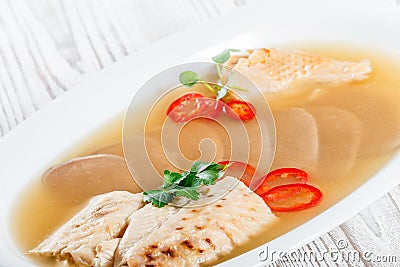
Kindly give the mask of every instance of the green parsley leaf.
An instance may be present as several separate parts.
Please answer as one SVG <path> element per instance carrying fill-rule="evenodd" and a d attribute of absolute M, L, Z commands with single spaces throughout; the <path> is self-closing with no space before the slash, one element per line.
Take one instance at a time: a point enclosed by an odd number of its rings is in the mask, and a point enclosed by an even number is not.
<path fill-rule="evenodd" d="M 146 202 L 150 202 L 155 206 L 159 207 L 163 207 L 169 203 L 173 201 L 174 195 L 173 193 L 161 189 L 159 190 L 149 190 L 142 193 L 146 196 L 144 196 L 144 201 Z"/>
<path fill-rule="evenodd" d="M 197 174 L 197 177 L 202 180 L 203 184 L 208 185 L 213 185 L 216 183 L 217 179 L 221 178 L 224 174 L 225 169 L 226 169 L 224 165 L 216 164 L 214 163 L 210 165 L 205 169 L 201 172 Z"/>
<path fill-rule="evenodd" d="M 197 173 L 202 171 L 209 167 L 211 165 L 216 163 L 210 162 L 205 162 L 197 161 L 193 163 L 191 168 L 190 171 L 192 173 Z"/>
<path fill-rule="evenodd" d="M 215 184 L 217 179 L 219 178 L 218 171 L 212 170 L 207 170 L 203 172 L 198 176 L 202 181 L 205 185 L 213 185 Z"/>
<path fill-rule="evenodd" d="M 183 178 L 181 174 L 173 172 L 171 172 L 168 170 L 164 170 L 164 181 L 163 188 L 167 188 L 172 185 L 179 183 L 179 181 Z"/>
<path fill-rule="evenodd" d="M 229 58 L 231 54 L 231 52 L 238 52 L 241 50 L 235 49 L 226 49 L 219 54 L 213 57 L 212 58 L 213 61 L 218 64 L 222 64 L 226 62 Z"/>
<path fill-rule="evenodd" d="M 200 81 L 200 76 L 196 73 L 192 71 L 185 71 L 180 74 L 179 79 L 180 82 L 187 87 L 191 87 L 195 85 L 196 83 Z"/>
<path fill-rule="evenodd" d="M 199 194 L 198 189 L 203 185 L 214 185 L 218 178 L 222 177 L 227 166 L 209 162 L 202 162 L 198 161 L 193 163 L 190 171 L 180 173 L 171 172 L 167 170 L 164 171 L 164 182 L 162 188 L 155 190 L 150 190 L 143 192 L 144 196 L 144 201 L 152 203 L 155 207 L 163 207 L 173 201 L 176 196 L 181 196 L 193 200 L 199 200 Z"/>
<path fill-rule="evenodd" d="M 197 187 L 197 188 L 201 186 L 202 185 L 202 181 L 198 179 L 196 173 L 195 173 L 190 172 L 185 175 L 181 175 L 184 177 L 179 183 L 178 186 L 183 187 Z"/>
<path fill-rule="evenodd" d="M 200 195 L 197 191 L 198 187 L 182 187 L 176 192 L 176 196 L 181 196 L 190 199 L 194 200 L 198 200 Z"/>

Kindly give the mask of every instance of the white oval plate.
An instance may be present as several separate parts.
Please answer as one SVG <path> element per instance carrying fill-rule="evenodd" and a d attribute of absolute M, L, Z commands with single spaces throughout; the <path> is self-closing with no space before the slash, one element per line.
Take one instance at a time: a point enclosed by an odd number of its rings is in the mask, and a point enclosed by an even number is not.
<path fill-rule="evenodd" d="M 9 228 L 9 215 L 16 196 L 26 184 L 44 171 L 71 148 L 126 108 L 134 93 L 147 78 L 169 66 L 193 60 L 204 60 L 226 48 L 248 48 L 289 41 L 314 39 L 323 40 L 347 40 L 375 44 L 400 51 L 400 5 L 379 0 L 328 1 L 310 0 L 283 0 L 279 1 L 264 1 L 242 8 L 184 32 L 171 36 L 136 54 L 127 57 L 72 89 L 36 113 L 0 141 L 0 177 L 2 193 L 0 204 L 0 261 L 2 266 L 33 266 L 21 254 L 13 243 Z M 347 197 L 323 213 L 292 231 L 268 243 L 269 250 L 285 251 L 304 244 L 336 226 L 364 208 L 389 190 L 398 183 L 397 176 L 400 171 L 400 158 L 398 154 L 394 159 L 363 185 Z M 228 266 L 247 266 L 263 264 L 258 258 L 263 247 L 251 251 L 222 264 Z"/>

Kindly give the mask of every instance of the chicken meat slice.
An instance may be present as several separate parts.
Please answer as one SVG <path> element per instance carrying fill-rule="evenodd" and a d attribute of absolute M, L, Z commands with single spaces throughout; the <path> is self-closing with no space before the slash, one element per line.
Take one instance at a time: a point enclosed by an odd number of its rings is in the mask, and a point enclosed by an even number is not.
<path fill-rule="evenodd" d="M 120 241 L 120 238 L 113 238 L 113 239 L 105 241 L 100 242 L 95 248 L 96 252 L 96 256 L 94 260 L 94 266 L 112 266 L 114 262 L 114 260 L 115 252 L 117 248 Z"/>
<path fill-rule="evenodd" d="M 174 207 L 168 206 L 161 208 L 156 207 L 151 204 L 147 204 L 146 206 L 134 213 L 132 215 L 129 220 L 129 224 L 124 234 L 122 239 L 119 244 L 117 251 L 115 255 L 114 266 L 120 266 L 126 264 L 127 258 L 126 256 L 128 251 L 132 249 L 135 244 L 142 239 L 152 231 L 159 228 L 170 216 L 178 212 L 178 209 Z"/>
<path fill-rule="evenodd" d="M 114 253 L 123 234 L 128 224 L 128 217 L 135 211 L 143 207 L 143 194 L 134 194 L 124 191 L 115 191 L 93 197 L 89 202 L 87 206 L 36 247 L 28 252 L 29 254 L 50 257 L 60 260 L 67 260 L 72 263 L 80 264 L 90 266 L 112 266 L 114 258 Z"/>
<path fill-rule="evenodd" d="M 264 92 L 276 92 L 288 89 L 293 81 L 297 81 L 306 80 L 320 82 L 347 82 L 365 80 L 371 72 L 371 66 L 369 61 L 363 60 L 359 62 L 343 61 L 337 60 L 317 54 L 286 50 L 260 48 L 262 49 L 248 50 L 247 54 L 239 56 L 231 56 L 227 63 L 227 65 L 247 76 L 251 80 Z M 235 82 L 232 80 L 231 84 L 240 84 L 240 80 Z"/>
<path fill-rule="evenodd" d="M 261 198 L 246 187 L 243 183 L 232 177 L 227 177 L 210 187 L 206 197 L 196 202 L 190 202 L 183 208 L 169 207 L 165 210 L 148 206 L 133 214 L 126 232 L 121 241 L 118 249 L 124 254 L 122 261 L 114 266 L 198 266 L 204 263 L 211 263 L 221 256 L 230 252 L 236 247 L 245 243 L 253 236 L 257 236 L 268 225 L 276 223 L 277 219 Z M 148 225 L 148 230 L 142 230 Z M 150 212 L 144 212 L 145 208 Z"/>

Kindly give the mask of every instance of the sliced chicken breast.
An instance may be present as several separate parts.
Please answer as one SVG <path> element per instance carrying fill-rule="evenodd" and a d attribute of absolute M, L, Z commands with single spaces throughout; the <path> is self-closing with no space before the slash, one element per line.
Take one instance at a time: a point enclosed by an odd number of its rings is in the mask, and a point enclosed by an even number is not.
<path fill-rule="evenodd" d="M 136 212 L 134 212 L 130 218 L 128 226 L 115 254 L 114 266 L 120 266 L 126 263 L 128 257 L 126 256 L 128 251 L 134 249 L 134 245 L 146 236 L 150 234 L 153 230 L 157 229 L 172 215 L 178 212 L 178 209 L 174 207 L 168 206 L 161 208 L 156 207 L 151 204 L 148 204 Z"/>
<path fill-rule="evenodd" d="M 94 266 L 100 266 L 105 267 L 112 266 L 114 262 L 114 260 L 115 252 L 117 248 L 120 241 L 120 238 L 113 238 L 113 239 L 100 242 L 95 248 L 96 256 L 94 259 Z"/>
<path fill-rule="evenodd" d="M 206 197 L 199 201 L 188 203 L 184 208 L 175 208 L 171 207 L 159 209 L 148 206 L 133 214 L 130 223 L 118 249 L 124 255 L 122 261 L 115 266 L 198 266 L 203 263 L 209 263 L 216 260 L 220 256 L 231 252 L 236 246 L 241 245 L 248 241 L 251 236 L 256 236 L 269 224 L 275 223 L 278 219 L 272 213 L 261 198 L 246 187 L 243 183 L 232 177 L 227 177 L 210 187 Z M 215 198 L 221 194 L 223 198 Z"/>
<path fill-rule="evenodd" d="M 135 211 L 139 209 L 144 205 L 142 194 L 133 194 L 123 191 L 115 191 L 94 197 L 90 201 L 87 206 L 35 248 L 29 251 L 29 254 L 51 257 L 61 260 L 68 260 L 73 263 L 82 264 L 90 266 L 112 266 L 114 257 L 114 253 L 123 234 L 128 224 L 128 217 Z"/>
<path fill-rule="evenodd" d="M 262 49 L 248 50 L 248 54 L 241 56 L 232 56 L 227 63 L 227 65 L 240 72 L 246 76 L 265 92 L 275 92 L 288 89 L 293 81 L 307 80 L 321 82 L 347 82 L 365 80 L 371 72 L 371 67 L 369 61 L 365 60 L 359 62 L 341 61 L 337 60 L 317 54 L 285 50 L 260 48 Z M 233 80 L 231 84 L 240 84 L 240 81 L 234 83 Z"/>
<path fill-rule="evenodd" d="M 249 240 L 251 236 L 259 234 L 266 225 L 274 223 L 278 220 L 271 212 L 262 199 L 246 187 L 243 183 L 232 177 L 226 177 L 213 186 L 203 187 L 201 199 L 197 201 L 179 201 L 175 203 L 185 203 L 184 207 L 170 205 L 162 208 L 155 207 L 150 204 L 144 205 L 142 194 L 136 194 L 120 191 L 104 194 L 93 198 L 86 207 L 29 253 L 41 256 L 52 257 L 62 262 L 74 263 L 78 265 L 93 266 L 197 266 L 203 263 L 209 263 L 230 252 L 237 246 L 243 244 Z"/>

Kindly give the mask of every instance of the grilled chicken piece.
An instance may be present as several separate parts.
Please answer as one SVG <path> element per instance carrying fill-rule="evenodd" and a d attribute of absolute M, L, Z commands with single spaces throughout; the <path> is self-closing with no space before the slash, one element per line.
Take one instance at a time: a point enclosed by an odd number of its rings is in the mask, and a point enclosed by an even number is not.
<path fill-rule="evenodd" d="M 252 236 L 256 236 L 269 224 L 275 223 L 277 219 L 272 213 L 261 198 L 246 187 L 243 183 L 232 177 L 227 177 L 211 187 L 206 197 L 199 201 L 189 203 L 186 207 L 178 208 L 168 207 L 166 211 L 148 206 L 133 214 L 126 234 L 123 238 L 118 249 L 125 254 L 121 262 L 116 261 L 114 266 L 196 266 L 214 261 L 220 256 L 231 252 L 236 246 L 244 244 Z M 214 197 L 223 195 L 220 200 Z M 143 212 L 146 208 L 150 212 Z M 160 212 L 165 213 L 160 216 Z"/>
<path fill-rule="evenodd" d="M 29 254 L 51 257 L 61 260 L 68 260 L 75 263 L 91 266 L 112 266 L 114 256 L 114 252 L 119 242 L 118 238 L 122 236 L 128 224 L 128 217 L 135 211 L 141 208 L 144 204 L 142 194 L 133 194 L 123 191 L 114 191 L 114 192 L 103 194 L 92 198 L 87 206 L 45 240 L 37 247 L 29 251 Z"/>
<path fill-rule="evenodd" d="M 227 65 L 242 73 L 255 83 L 259 88 L 265 92 L 276 92 L 288 89 L 293 81 L 306 80 L 321 82 L 347 82 L 365 80 L 371 72 L 371 67 L 369 61 L 365 60 L 358 62 L 342 61 L 316 54 L 275 49 L 270 49 L 260 48 L 262 49 L 248 50 L 248 54 L 241 56 L 231 56 Z M 240 81 L 236 82 L 232 81 L 231 84 L 240 85 Z"/>
<path fill-rule="evenodd" d="M 105 267 L 112 266 L 114 261 L 115 252 L 117 248 L 120 241 L 120 238 L 116 238 L 109 240 L 100 242 L 95 248 L 96 252 L 96 257 L 94 260 L 94 266 L 103 266 Z"/>
<path fill-rule="evenodd" d="M 143 208 L 132 214 L 129 221 L 129 225 L 126 230 L 124 235 L 118 246 L 117 252 L 115 255 L 114 266 L 121 266 L 122 264 L 126 264 L 126 256 L 128 251 L 133 249 L 134 244 L 135 244 L 146 236 L 154 230 L 159 228 L 170 216 L 178 212 L 178 209 L 170 206 L 168 206 L 161 208 L 156 207 L 151 204 L 147 204 Z"/>

